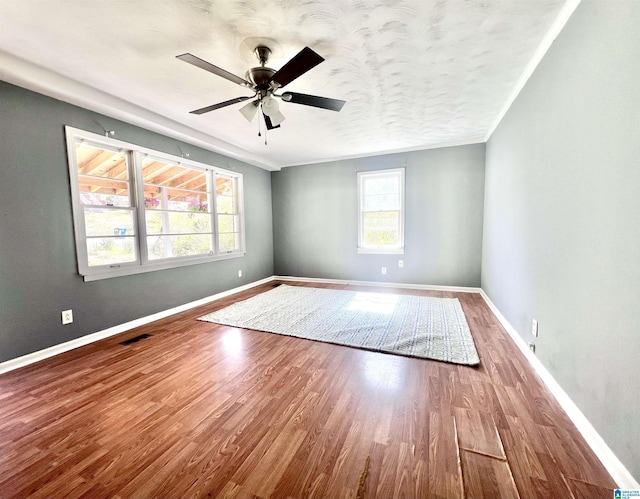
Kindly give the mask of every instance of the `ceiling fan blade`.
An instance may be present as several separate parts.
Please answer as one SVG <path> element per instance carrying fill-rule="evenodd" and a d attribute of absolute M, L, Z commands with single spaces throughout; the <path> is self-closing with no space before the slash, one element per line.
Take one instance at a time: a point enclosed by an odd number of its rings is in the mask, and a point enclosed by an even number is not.
<path fill-rule="evenodd" d="M 246 80 L 212 64 L 189 53 L 187 53 L 176 56 L 176 58 L 210 72 L 239 85 L 252 88 L 252 84 Z"/>
<path fill-rule="evenodd" d="M 234 104 L 245 101 L 249 99 L 253 98 L 253 96 L 249 96 L 245 97 L 240 97 L 236 98 L 216 104 L 212 105 L 199 109 L 190 112 L 190 114 L 195 114 L 199 115 L 215 110 Z"/>
<path fill-rule="evenodd" d="M 264 117 L 267 130 L 270 130 L 281 127 L 279 126 L 281 125 L 274 125 L 272 122 L 270 117 L 263 113 L 263 117 Z"/>
<path fill-rule="evenodd" d="M 283 87 L 325 60 L 325 59 L 308 47 L 305 47 L 272 76 L 269 83 L 275 83 L 277 87 Z"/>
<path fill-rule="evenodd" d="M 281 97 L 286 102 L 310 106 L 336 111 L 340 111 L 346 102 L 346 101 L 335 99 L 292 92 L 284 92 Z"/>

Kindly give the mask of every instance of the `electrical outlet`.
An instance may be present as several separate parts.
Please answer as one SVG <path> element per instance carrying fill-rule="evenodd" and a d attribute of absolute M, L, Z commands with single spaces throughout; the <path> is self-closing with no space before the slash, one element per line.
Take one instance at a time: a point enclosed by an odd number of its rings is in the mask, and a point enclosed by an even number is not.
<path fill-rule="evenodd" d="M 535 353 L 536 346 L 534 342 L 529 342 L 529 344 L 528 345 L 530 350 L 534 353 Z"/>
<path fill-rule="evenodd" d="M 382 275 L 386 275 L 387 273 L 387 269 L 386 267 L 382 267 L 381 269 L 381 273 Z"/>
<path fill-rule="evenodd" d="M 532 322 L 532 327 L 531 331 L 533 336 L 537 337 L 538 335 L 538 321 L 535 319 L 533 319 Z"/>
<path fill-rule="evenodd" d="M 403 260 L 398 260 L 398 266 L 399 268 L 403 268 L 404 264 Z"/>
<path fill-rule="evenodd" d="M 62 324 L 65 325 L 69 324 L 73 322 L 73 313 L 71 309 L 63 311 L 62 312 L 61 314 L 62 318 Z"/>
<path fill-rule="evenodd" d="M 238 270 L 238 276 L 239 278 L 242 277 L 242 270 Z"/>

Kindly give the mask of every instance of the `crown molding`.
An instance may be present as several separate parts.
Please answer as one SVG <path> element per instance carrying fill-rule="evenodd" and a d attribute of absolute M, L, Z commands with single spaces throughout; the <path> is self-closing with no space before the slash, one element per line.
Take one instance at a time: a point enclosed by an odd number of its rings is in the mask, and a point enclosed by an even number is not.
<path fill-rule="evenodd" d="M 566 24 L 573 13 L 582 0 L 567 0 L 554 22 L 535 52 L 532 58 L 524 70 L 497 116 L 493 124 L 484 138 L 483 143 L 488 141 L 512 105 L 555 40 Z"/>
<path fill-rule="evenodd" d="M 40 66 L 31 63 L 6 52 L 0 50 L 0 79 L 10 83 L 33 91 L 140 127 L 238 160 L 269 171 L 278 171 L 280 167 L 227 142 L 189 127 L 144 108 Z"/>

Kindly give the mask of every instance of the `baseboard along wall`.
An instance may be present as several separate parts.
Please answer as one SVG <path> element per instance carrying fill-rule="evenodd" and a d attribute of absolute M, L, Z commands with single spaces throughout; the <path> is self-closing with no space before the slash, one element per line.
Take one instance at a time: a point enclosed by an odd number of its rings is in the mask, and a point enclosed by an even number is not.
<path fill-rule="evenodd" d="M 225 291 L 154 314 L 137 319 L 63 343 L 7 361 L 0 363 L 0 374 L 26 366 L 97 341 L 113 336 L 158 320 L 223 298 L 234 294 L 274 280 L 273 276 Z"/>
<path fill-rule="evenodd" d="M 527 359 L 535 371 L 545 384 L 582 435 L 585 440 L 600 460 L 619 487 L 623 489 L 640 489 L 640 485 L 608 446 L 592 425 L 559 384 L 547 370 L 537 356 L 529 349 L 527 344 L 490 299 L 484 290 L 480 290 L 480 294 L 498 320 Z"/>
<path fill-rule="evenodd" d="M 465 287 L 417 284 L 386 282 L 348 280 L 321 278 L 312 278 L 289 276 L 273 276 L 274 280 L 294 282 L 304 282 L 333 284 L 352 285 L 392 288 L 413 289 L 436 291 L 462 292 L 469 293 L 479 293 L 482 289 L 474 287 Z"/>
<path fill-rule="evenodd" d="M 322 283 L 425 290 L 473 293 L 479 293 L 498 320 L 502 325 L 580 432 L 620 488 L 627 489 L 640 489 L 640 485 L 615 455 L 588 420 L 526 344 L 522 338 L 481 288 L 414 284 L 298 277 L 292 276 L 272 276 L 154 314 L 131 321 L 23 356 L 0 363 L 0 374 L 14 370 L 46 359 L 76 348 L 104 339 L 189 309 L 209 303 L 272 281 Z"/>

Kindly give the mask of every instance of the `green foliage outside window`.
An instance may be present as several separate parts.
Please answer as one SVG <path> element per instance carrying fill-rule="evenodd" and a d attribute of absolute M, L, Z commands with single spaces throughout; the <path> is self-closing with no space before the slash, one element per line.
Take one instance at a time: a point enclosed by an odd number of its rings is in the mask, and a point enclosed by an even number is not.
<path fill-rule="evenodd" d="M 364 214 L 364 241 L 366 245 L 377 246 L 381 246 L 394 245 L 398 244 L 398 230 L 399 216 L 398 212 L 369 212 Z"/>

